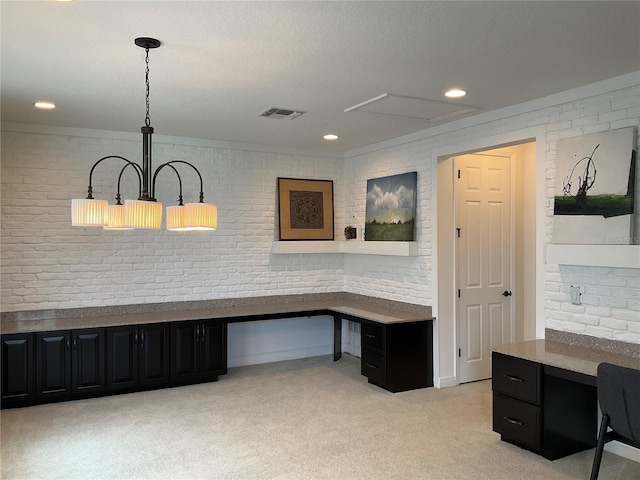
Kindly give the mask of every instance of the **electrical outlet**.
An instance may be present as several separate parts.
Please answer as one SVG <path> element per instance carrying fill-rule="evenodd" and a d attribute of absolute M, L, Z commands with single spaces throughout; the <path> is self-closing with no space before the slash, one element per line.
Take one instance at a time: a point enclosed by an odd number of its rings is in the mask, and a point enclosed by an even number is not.
<path fill-rule="evenodd" d="M 581 300 L 580 298 L 581 294 L 580 287 L 578 286 L 571 285 L 570 290 L 570 297 L 571 303 L 575 305 L 579 305 L 581 304 Z"/>

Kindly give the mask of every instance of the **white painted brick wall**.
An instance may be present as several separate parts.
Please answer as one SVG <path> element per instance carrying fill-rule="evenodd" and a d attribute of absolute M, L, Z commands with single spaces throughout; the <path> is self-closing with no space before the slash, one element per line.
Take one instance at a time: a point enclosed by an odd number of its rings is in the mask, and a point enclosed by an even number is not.
<path fill-rule="evenodd" d="M 2 138 L 2 311 L 177 301 L 333 291 L 342 290 L 342 260 L 340 255 L 271 255 L 271 245 L 277 234 L 276 215 L 276 178 L 280 176 L 333 179 L 337 197 L 341 194 L 342 161 L 335 159 L 154 143 L 154 165 L 173 159 L 187 159 L 199 168 L 204 177 L 205 199 L 218 206 L 219 226 L 217 231 L 183 233 L 159 231 L 106 232 L 101 229 L 70 227 L 70 199 L 85 197 L 90 166 L 104 155 L 120 155 L 139 161 L 141 142 L 4 131 Z M 97 168 L 94 177 L 94 196 L 112 201 L 119 163 L 106 161 Z M 174 172 L 164 169 L 159 177 L 158 198 L 166 205 L 176 204 L 178 192 Z M 196 175 L 187 168 L 182 175 L 186 201 L 196 201 L 199 188 Z M 137 180 L 123 184 L 123 193 L 137 191 Z M 341 220 L 341 208 L 336 207 L 336 218 Z"/>
<path fill-rule="evenodd" d="M 633 126 L 639 134 L 636 144 L 640 146 L 640 85 L 507 117 L 503 119 L 440 134 L 403 144 L 348 158 L 345 167 L 345 219 L 350 219 L 361 228 L 364 224 L 364 196 L 367 179 L 417 170 L 419 182 L 418 231 L 419 257 L 410 259 L 378 256 L 373 262 L 363 256 L 350 256 L 345 259 L 345 290 L 357 293 L 373 293 L 383 297 L 431 305 L 433 283 L 431 249 L 434 241 L 433 234 L 431 199 L 435 193 L 430 175 L 433 158 L 432 150 L 536 126 L 544 126 L 546 134 L 546 201 L 547 215 L 545 231 L 546 243 L 551 243 L 552 228 L 556 143 L 559 139 Z M 546 327 L 640 344 L 640 270 L 636 269 L 587 267 L 548 265 L 545 286 Z M 569 287 L 573 282 L 584 286 L 583 305 L 576 308 L 569 302 Z M 640 175 L 636 176 L 636 223 L 640 226 L 640 205 L 638 200 L 640 189 Z"/>
<path fill-rule="evenodd" d="M 154 143 L 154 164 L 176 158 L 189 159 L 201 169 L 205 178 L 205 198 L 219 207 L 219 229 L 213 233 L 134 232 L 118 233 L 72 228 L 69 221 L 69 200 L 84 196 L 89 168 L 102 155 L 117 154 L 136 159 L 140 156 L 140 142 L 41 134 L 2 132 L 2 307 L 4 311 L 89 306 L 347 290 L 346 291 L 429 305 L 433 303 L 432 249 L 433 241 L 433 195 L 432 150 L 540 125 L 546 129 L 545 161 L 547 201 L 546 240 L 551 240 L 556 146 L 557 139 L 640 125 L 640 86 L 634 86 L 436 135 L 342 160 L 326 158 Z M 334 179 L 336 237 L 348 223 L 356 226 L 363 234 L 367 179 L 417 170 L 418 174 L 418 258 L 359 255 L 270 255 L 271 243 L 277 236 L 275 179 L 279 176 Z M 545 315 L 547 327 L 640 343 L 639 269 L 547 266 Z M 108 198 L 113 184 L 113 168 L 107 166 L 94 177 L 96 197 Z M 569 305 L 568 287 L 579 280 L 586 290 L 580 308 Z M 177 194 L 169 171 L 162 181 L 160 200 L 169 205 Z M 193 183 L 185 182 L 185 191 L 193 191 Z"/>

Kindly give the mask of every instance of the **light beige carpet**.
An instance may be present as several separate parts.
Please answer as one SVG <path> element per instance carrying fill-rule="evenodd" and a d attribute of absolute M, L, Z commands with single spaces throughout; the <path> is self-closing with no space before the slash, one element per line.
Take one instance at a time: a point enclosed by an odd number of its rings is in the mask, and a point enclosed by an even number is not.
<path fill-rule="evenodd" d="M 446 389 L 429 388 L 395 395 L 366 383 L 366 379 L 359 375 L 360 360 L 349 356 L 335 363 L 327 356 L 232 369 L 216 383 L 1 411 L 2 479 L 236 479 L 240 480 L 265 479 L 587 479 L 590 473 L 593 450 L 552 462 L 503 442 L 491 429 L 491 388 L 489 380 Z M 600 479 L 640 479 L 640 464 L 605 452 Z"/>

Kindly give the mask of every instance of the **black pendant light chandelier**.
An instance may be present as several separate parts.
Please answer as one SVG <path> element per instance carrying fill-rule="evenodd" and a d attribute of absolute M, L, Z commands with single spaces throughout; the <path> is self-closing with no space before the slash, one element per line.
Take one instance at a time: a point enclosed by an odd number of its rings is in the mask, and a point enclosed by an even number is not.
<path fill-rule="evenodd" d="M 141 129 L 143 137 L 143 151 L 142 166 L 121 156 L 111 155 L 99 159 L 90 169 L 87 199 L 72 199 L 72 226 L 101 226 L 106 229 L 115 230 L 125 230 L 137 228 L 146 229 L 160 229 L 162 222 L 162 204 L 156 201 L 156 180 L 159 172 L 168 167 L 176 174 L 179 186 L 178 206 L 167 207 L 167 215 L 166 224 L 167 230 L 215 230 L 217 226 L 217 207 L 204 202 L 203 185 L 202 176 L 196 167 L 190 163 L 182 160 L 173 160 L 160 165 L 154 172 L 152 168 L 152 135 L 154 131 L 150 124 L 149 109 L 149 50 L 160 47 L 161 42 L 152 38 L 141 37 L 135 39 L 135 45 L 145 49 L 146 116 L 145 125 Z M 115 205 L 109 205 L 107 200 L 93 199 L 92 177 L 95 169 L 103 161 L 111 159 L 122 160 L 125 164 L 119 172 Z M 182 187 L 182 180 L 176 166 L 187 165 L 197 173 L 200 183 L 199 202 L 183 204 Z M 137 174 L 139 187 L 137 200 L 124 200 L 124 206 L 121 202 L 120 187 L 122 176 L 129 167 Z"/>

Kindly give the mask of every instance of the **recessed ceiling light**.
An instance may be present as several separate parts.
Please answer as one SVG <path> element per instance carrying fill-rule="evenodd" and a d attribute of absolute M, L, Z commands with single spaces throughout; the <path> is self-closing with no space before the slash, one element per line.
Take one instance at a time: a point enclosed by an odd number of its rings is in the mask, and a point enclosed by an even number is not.
<path fill-rule="evenodd" d="M 445 96 L 449 98 L 458 98 L 463 97 L 468 93 L 464 90 L 457 88 L 452 88 L 445 93 Z"/>
<path fill-rule="evenodd" d="M 322 137 L 326 140 L 337 140 L 339 138 L 338 135 L 332 134 L 327 134 Z"/>
<path fill-rule="evenodd" d="M 51 110 L 56 108 L 56 106 L 53 102 L 43 101 L 35 101 L 34 106 L 38 109 L 47 110 Z"/>

